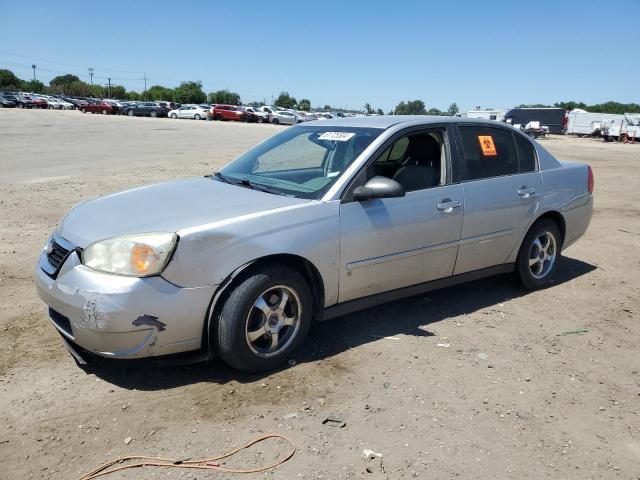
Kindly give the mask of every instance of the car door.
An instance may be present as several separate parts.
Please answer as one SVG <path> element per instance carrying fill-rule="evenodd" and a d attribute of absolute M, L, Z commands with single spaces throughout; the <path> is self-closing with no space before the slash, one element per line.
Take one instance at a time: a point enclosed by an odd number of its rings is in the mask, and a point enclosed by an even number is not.
<path fill-rule="evenodd" d="M 399 135 L 361 171 L 343 199 L 340 208 L 340 266 L 339 303 L 452 275 L 455 263 L 463 216 L 463 190 L 461 185 L 453 182 L 454 157 L 450 148 L 449 129 L 442 126 Z M 377 199 L 359 202 L 352 199 L 351 193 L 356 186 L 361 185 L 374 176 L 384 176 L 396 179 L 406 190 L 405 197 Z M 427 180 L 424 174 L 428 168 L 432 175 Z"/>
<path fill-rule="evenodd" d="M 185 107 L 181 107 L 179 111 L 180 111 L 180 117 L 183 118 L 191 118 L 193 114 L 193 107 L 187 106 Z"/>
<path fill-rule="evenodd" d="M 488 126 L 480 124 L 458 126 L 456 136 L 462 161 L 461 177 L 465 200 L 463 225 L 458 256 L 454 273 L 458 274 L 490 267 L 505 263 L 513 250 L 518 247 L 527 227 L 538 208 L 542 184 L 533 145 L 526 137 L 508 127 Z"/>

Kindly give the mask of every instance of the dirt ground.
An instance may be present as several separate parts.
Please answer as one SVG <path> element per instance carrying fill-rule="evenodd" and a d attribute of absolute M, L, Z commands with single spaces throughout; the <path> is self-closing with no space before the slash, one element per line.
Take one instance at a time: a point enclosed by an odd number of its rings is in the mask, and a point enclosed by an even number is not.
<path fill-rule="evenodd" d="M 533 293 L 524 292 L 505 275 L 397 302 L 315 325 L 296 365 L 261 377 L 242 375 L 216 362 L 185 367 L 161 367 L 142 362 L 99 365 L 80 370 L 63 346 L 34 291 L 32 274 L 39 251 L 63 214 L 79 200 L 148 183 L 210 173 L 241 151 L 285 127 L 180 120 L 115 117 L 51 111 L 0 110 L 0 479 L 72 479 L 114 456 L 138 453 L 176 458 L 214 456 L 269 431 L 286 435 L 298 449 L 292 460 L 272 472 L 242 476 L 272 479 L 524 478 L 545 479 L 640 479 L 640 149 L 640 145 L 608 144 L 596 139 L 556 137 L 540 141 L 560 159 L 586 160 L 595 170 L 596 211 L 586 236 L 566 251 L 554 287 Z M 108 478 L 238 478 L 210 472 L 152 469 L 119 473 Z M 284 445 L 275 443 L 248 451 L 227 464 L 241 468 L 271 462 Z M 345 428 L 337 428 L 321 423 L 331 413 L 346 420 Z M 366 448 L 383 455 L 367 461 L 362 454 Z"/>

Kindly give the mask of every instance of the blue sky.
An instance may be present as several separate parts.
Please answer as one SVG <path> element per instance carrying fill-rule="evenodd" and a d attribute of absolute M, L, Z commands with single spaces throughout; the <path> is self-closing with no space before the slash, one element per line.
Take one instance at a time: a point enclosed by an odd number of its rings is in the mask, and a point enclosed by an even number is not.
<path fill-rule="evenodd" d="M 60 73 L 73 73 L 88 81 L 88 67 L 95 68 L 94 82 L 106 83 L 106 76 L 114 76 L 113 82 L 138 91 L 143 90 L 143 71 L 149 78 L 149 84 L 175 86 L 182 80 L 201 80 L 207 92 L 227 88 L 239 93 L 244 101 L 268 100 L 284 89 L 297 98 L 309 98 L 314 106 L 330 105 L 360 109 L 367 102 L 388 111 L 402 100 L 421 99 L 430 107 L 445 109 L 454 100 L 463 111 L 478 105 L 485 107 L 508 107 L 522 103 L 549 103 L 565 99 L 596 103 L 609 100 L 639 102 L 640 70 L 638 35 L 637 0 L 623 8 L 596 1 L 367 1 L 283 1 L 183 2 L 153 1 L 67 2 L 2 0 L 0 23 L 0 68 L 9 68 L 23 78 L 32 78 L 31 63 L 38 64 L 37 78 L 46 82 Z"/>

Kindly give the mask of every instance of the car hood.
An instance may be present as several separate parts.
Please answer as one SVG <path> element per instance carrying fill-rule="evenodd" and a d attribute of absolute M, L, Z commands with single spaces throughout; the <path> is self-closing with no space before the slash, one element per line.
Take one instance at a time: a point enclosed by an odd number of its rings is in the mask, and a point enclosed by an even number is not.
<path fill-rule="evenodd" d="M 61 222 L 58 231 L 61 236 L 75 245 L 83 248 L 96 241 L 120 235 L 151 232 L 175 232 L 209 223 L 308 202 L 308 200 L 282 196 L 228 184 L 206 177 L 201 177 L 168 182 L 124 191 L 81 203 L 68 212 Z"/>

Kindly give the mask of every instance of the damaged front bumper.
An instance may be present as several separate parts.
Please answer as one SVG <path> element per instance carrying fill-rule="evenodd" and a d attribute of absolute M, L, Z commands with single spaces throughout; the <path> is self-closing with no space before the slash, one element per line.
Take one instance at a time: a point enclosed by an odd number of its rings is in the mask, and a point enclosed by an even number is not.
<path fill-rule="evenodd" d="M 214 286 L 187 288 L 178 287 L 160 277 L 135 278 L 96 272 L 82 265 L 76 252 L 70 252 L 54 279 L 39 266 L 36 267 L 35 280 L 37 293 L 49 308 L 49 315 L 54 326 L 66 339 L 88 351 L 104 357 L 128 359 L 172 354 L 200 349 L 203 329 L 208 307 L 215 290 Z"/>

